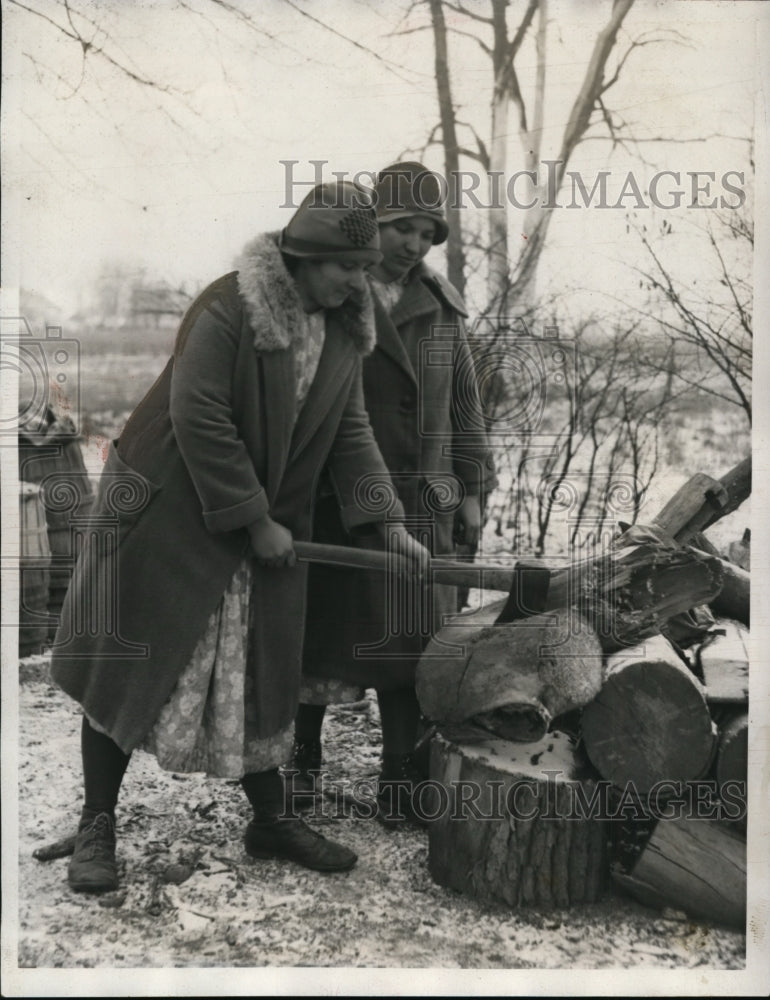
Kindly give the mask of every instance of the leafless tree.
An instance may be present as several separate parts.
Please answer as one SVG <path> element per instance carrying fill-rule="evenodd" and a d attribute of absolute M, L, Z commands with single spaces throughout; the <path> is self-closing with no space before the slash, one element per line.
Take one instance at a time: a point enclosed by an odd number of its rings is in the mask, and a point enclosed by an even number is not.
<path fill-rule="evenodd" d="M 746 210 L 711 211 L 700 245 L 704 248 L 699 278 L 686 280 L 666 249 L 666 243 L 672 243 L 671 224 L 664 221 L 655 239 L 643 226 L 637 231 L 650 264 L 637 270 L 653 296 L 648 313 L 657 319 L 666 345 L 663 352 L 647 353 L 646 362 L 651 369 L 666 372 L 668 378 L 691 390 L 739 407 L 750 425 L 752 418 L 752 396 L 751 389 L 753 334 L 752 305 L 753 222 Z"/>
<path fill-rule="evenodd" d="M 638 48 L 676 35 L 664 31 L 645 34 L 630 41 L 611 67 L 610 63 L 622 26 L 634 0 L 613 0 L 606 23 L 594 39 L 583 78 L 554 154 L 552 171 L 544 181 L 538 168 L 541 160 L 547 65 L 548 0 L 528 0 L 515 27 L 508 25 L 510 0 L 487 0 L 483 7 L 446 0 L 417 0 L 412 9 L 418 12 L 423 2 L 428 5 L 437 61 L 436 83 L 440 120 L 426 143 L 443 142 L 447 177 L 459 168 L 460 157 L 469 158 L 489 179 L 490 199 L 488 243 L 488 301 L 501 303 L 503 309 L 531 301 L 538 261 L 544 247 L 555 199 L 574 151 L 598 124 L 613 144 L 631 140 L 620 118 L 607 107 L 607 93 L 617 82 L 631 54 Z M 488 130 L 460 119 L 451 87 L 447 38 L 448 32 L 471 38 L 491 60 L 491 116 Z M 524 242 L 520 253 L 511 268 L 506 200 L 499 190 L 500 178 L 510 174 L 513 167 L 532 173 L 535 193 L 523 223 Z M 534 32 L 535 54 L 534 78 L 526 88 L 520 78 L 516 60 L 529 33 Z M 464 285 L 460 254 L 449 244 L 450 278 L 463 291 Z M 516 155 L 509 140 L 509 118 L 516 115 L 520 149 Z M 446 27 L 445 10 L 466 20 L 469 28 Z M 466 145 L 457 136 L 462 132 L 472 139 Z M 460 240 L 456 226 L 451 240 Z M 427 26 L 420 25 L 405 30 L 416 31 Z M 534 94 L 530 102 L 524 97 L 527 92 Z"/>
<path fill-rule="evenodd" d="M 638 319 L 619 323 L 611 330 L 602 323 L 583 321 L 572 331 L 576 352 L 574 368 L 564 370 L 569 376 L 561 397 L 550 404 L 547 422 L 528 433 L 513 434 L 500 450 L 503 478 L 510 486 L 509 492 L 489 513 L 501 534 L 503 527 L 514 530 L 514 543 L 519 551 L 543 555 L 548 551 L 568 552 L 600 543 L 603 535 L 621 519 L 633 523 L 639 516 L 644 496 L 660 470 L 659 436 L 676 398 L 665 381 L 639 364 L 635 337 L 641 325 Z"/>

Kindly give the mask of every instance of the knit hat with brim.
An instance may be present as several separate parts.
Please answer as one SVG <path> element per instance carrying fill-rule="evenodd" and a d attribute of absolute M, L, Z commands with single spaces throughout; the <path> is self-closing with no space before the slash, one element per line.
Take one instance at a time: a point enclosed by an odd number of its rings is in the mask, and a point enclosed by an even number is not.
<path fill-rule="evenodd" d="M 383 259 L 379 247 L 379 229 L 371 193 L 359 185 L 344 180 L 317 185 L 309 192 L 288 224 L 280 234 L 279 247 L 282 252 L 294 257 L 323 260 L 348 260 L 377 264 Z"/>
<path fill-rule="evenodd" d="M 433 244 L 437 245 L 446 241 L 449 232 L 443 208 L 446 195 L 438 176 L 417 161 L 405 161 L 390 165 L 379 173 L 375 187 L 377 219 L 380 224 L 387 224 L 404 218 L 421 217 L 432 220 L 435 225 Z"/>

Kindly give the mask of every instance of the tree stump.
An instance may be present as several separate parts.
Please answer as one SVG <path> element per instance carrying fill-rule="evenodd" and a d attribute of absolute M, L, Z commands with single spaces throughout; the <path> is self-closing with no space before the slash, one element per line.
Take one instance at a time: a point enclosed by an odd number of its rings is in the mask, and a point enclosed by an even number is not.
<path fill-rule="evenodd" d="M 440 735 L 431 744 L 431 778 L 441 784 L 443 804 L 439 817 L 429 824 L 429 871 L 437 883 L 485 900 L 520 906 L 559 907 L 596 901 L 605 885 L 607 868 L 607 823 L 580 804 L 590 802 L 596 788 L 594 771 L 577 755 L 574 741 L 566 734 L 554 733 L 535 743 L 515 744 L 492 738 L 471 745 L 452 742 Z"/>
<path fill-rule="evenodd" d="M 691 781 L 707 774 L 715 750 L 716 730 L 709 713 L 703 687 L 662 636 L 657 636 L 636 647 L 614 655 L 607 660 L 606 678 L 598 695 L 583 711 L 582 734 L 588 756 L 603 778 L 621 788 L 632 782 L 640 795 L 647 793 L 660 781 Z"/>
<path fill-rule="evenodd" d="M 728 825 L 715 820 L 679 818 L 660 820 L 629 875 L 613 872 L 613 879 L 645 905 L 661 909 L 667 906 L 682 910 L 689 915 L 736 927 L 745 927 L 746 909 L 746 841 Z"/>
<path fill-rule="evenodd" d="M 426 648 L 417 669 L 416 690 L 422 711 L 429 719 L 453 723 L 472 719 L 478 725 L 506 739 L 530 742 L 541 738 L 547 731 L 553 717 L 584 705 L 599 692 L 603 675 L 601 647 L 592 629 L 581 616 L 571 609 L 558 611 L 504 624 L 478 624 L 478 617 L 472 624 L 442 629 Z"/>

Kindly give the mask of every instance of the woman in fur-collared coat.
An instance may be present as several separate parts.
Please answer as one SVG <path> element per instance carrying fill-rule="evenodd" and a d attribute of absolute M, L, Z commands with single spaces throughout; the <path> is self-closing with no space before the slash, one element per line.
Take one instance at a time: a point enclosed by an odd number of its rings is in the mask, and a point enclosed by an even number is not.
<path fill-rule="evenodd" d="M 374 347 L 373 306 L 364 281 L 364 268 L 380 259 L 374 210 L 360 202 L 361 189 L 342 185 L 313 190 L 283 232 L 259 237 L 246 247 L 236 271 L 214 282 L 194 302 L 182 323 L 173 356 L 112 447 L 101 480 L 91 539 L 78 562 L 65 604 L 53 656 L 53 678 L 82 705 L 85 805 L 68 881 L 75 891 L 102 891 L 116 887 L 114 811 L 122 778 L 133 748 L 149 749 L 167 769 L 240 778 L 256 814 L 246 833 L 246 849 L 253 857 L 283 856 L 320 870 L 347 869 L 357 860 L 353 852 L 318 835 L 296 818 L 281 819 L 283 792 L 278 770 L 290 750 L 298 697 L 305 608 L 306 568 L 295 561 L 291 540 L 310 537 L 312 497 L 321 468 L 327 463 L 343 520 L 350 528 L 377 517 L 356 507 L 354 485 L 363 474 L 389 478 L 363 407 L 360 360 Z M 98 542 L 117 532 L 117 553 Z M 99 589 L 115 601 L 105 607 L 94 600 Z M 409 555 L 421 554 L 402 532 Z"/>

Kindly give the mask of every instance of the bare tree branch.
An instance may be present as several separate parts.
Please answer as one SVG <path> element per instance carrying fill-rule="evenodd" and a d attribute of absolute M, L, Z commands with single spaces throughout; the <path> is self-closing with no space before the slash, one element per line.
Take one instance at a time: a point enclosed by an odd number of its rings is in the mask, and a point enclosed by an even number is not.
<path fill-rule="evenodd" d="M 492 53 L 492 49 L 481 39 L 469 32 L 453 27 L 449 27 L 447 30 L 453 34 L 471 39 L 478 45 L 487 56 L 491 57 Z"/>
<path fill-rule="evenodd" d="M 448 9 L 463 15 L 480 23 L 491 25 L 493 19 L 485 17 L 467 9 L 458 4 L 452 3 L 447 0 L 442 0 L 442 5 Z"/>
<path fill-rule="evenodd" d="M 384 57 L 372 49 L 338 30 L 325 22 L 299 7 L 293 0 L 282 0 L 286 4 L 297 12 L 303 17 L 316 24 L 335 36 L 345 41 L 376 59 L 391 73 L 403 81 L 408 83 L 411 81 L 402 73 L 410 73 L 417 76 L 428 76 L 417 71 L 411 70 Z M 217 3 L 223 0 L 216 0 Z"/>

